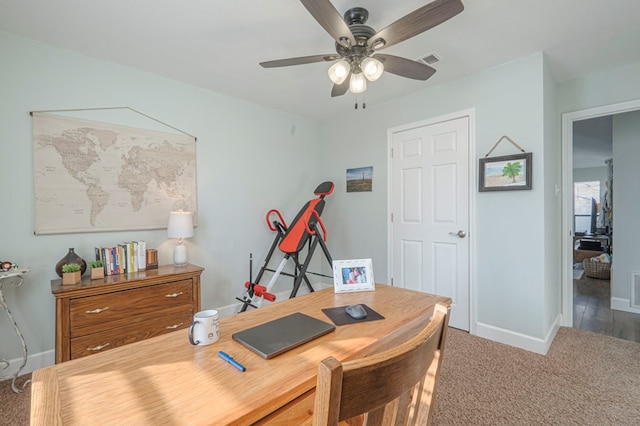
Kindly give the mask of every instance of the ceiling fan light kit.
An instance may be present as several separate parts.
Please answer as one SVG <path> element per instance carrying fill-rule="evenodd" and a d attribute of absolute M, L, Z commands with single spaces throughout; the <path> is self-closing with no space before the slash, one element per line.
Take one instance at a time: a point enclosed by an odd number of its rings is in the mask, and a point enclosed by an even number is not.
<path fill-rule="evenodd" d="M 435 69 L 425 63 L 387 54 L 377 54 L 378 51 L 401 42 L 424 32 L 452 18 L 465 10 L 461 0 L 435 0 L 413 11 L 377 32 L 365 24 L 368 19 L 369 13 L 365 8 L 359 7 L 350 8 L 342 17 L 329 0 L 301 0 L 302 4 L 335 41 L 336 54 L 326 54 L 270 61 L 260 63 L 264 68 L 279 67 L 337 60 L 328 70 L 328 76 L 334 84 L 331 93 L 332 97 L 344 95 L 348 91 L 357 94 L 366 91 L 367 81 L 376 81 L 385 71 L 402 77 L 425 81 L 435 73 Z"/>
<path fill-rule="evenodd" d="M 382 75 L 384 71 L 384 67 L 381 61 L 375 58 L 371 57 L 367 57 L 362 60 L 360 67 L 367 80 L 371 81 L 375 81 Z"/>
<path fill-rule="evenodd" d="M 343 59 L 335 63 L 329 68 L 328 73 L 329 77 L 334 84 L 342 84 L 346 79 L 349 75 L 350 71 L 350 65 L 347 61 Z"/>
<path fill-rule="evenodd" d="M 367 86 L 365 77 L 363 73 L 359 72 L 360 73 L 352 73 L 350 78 L 349 89 L 350 92 L 356 94 L 361 93 L 365 91 Z"/>

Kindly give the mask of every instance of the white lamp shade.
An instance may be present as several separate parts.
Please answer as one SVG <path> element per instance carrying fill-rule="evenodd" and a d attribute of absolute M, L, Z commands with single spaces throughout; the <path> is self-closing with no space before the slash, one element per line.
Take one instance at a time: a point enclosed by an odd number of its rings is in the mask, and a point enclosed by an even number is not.
<path fill-rule="evenodd" d="M 344 82 L 348 76 L 350 71 L 350 67 L 349 63 L 345 60 L 340 60 L 331 66 L 328 71 L 328 75 L 332 82 L 336 84 L 340 84 Z"/>
<path fill-rule="evenodd" d="M 372 57 L 368 57 L 362 60 L 361 65 L 362 72 L 369 81 L 376 81 L 382 74 L 384 70 L 383 64 L 378 60 Z"/>
<path fill-rule="evenodd" d="M 181 211 L 177 212 L 172 212 L 170 213 L 167 231 L 168 238 L 189 238 L 194 235 L 193 226 L 193 214 L 190 212 L 184 212 Z"/>
<path fill-rule="evenodd" d="M 364 92 L 366 89 L 366 79 L 362 73 L 352 73 L 350 80 L 349 91 L 352 93 L 356 94 Z"/>

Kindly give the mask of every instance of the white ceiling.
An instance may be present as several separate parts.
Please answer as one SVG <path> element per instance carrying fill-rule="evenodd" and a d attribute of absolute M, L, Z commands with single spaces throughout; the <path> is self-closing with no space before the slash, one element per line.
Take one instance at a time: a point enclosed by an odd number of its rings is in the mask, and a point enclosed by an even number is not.
<path fill-rule="evenodd" d="M 350 94 L 337 98 L 330 98 L 331 83 L 326 74 L 327 62 L 283 68 L 264 69 L 257 64 L 262 61 L 335 52 L 333 41 L 297 0 L 226 0 L 117 0 L 101 1 L 79 0 L 0 0 L 0 30 L 167 77 L 238 98 L 314 118 L 325 118 L 354 107 L 354 96 Z M 443 60 L 435 66 L 437 73 L 427 82 L 406 79 L 387 73 L 379 80 L 369 84 L 365 99 L 369 106 L 402 96 L 429 86 L 451 80 L 543 50 L 549 59 L 554 76 L 560 82 L 599 70 L 640 61 L 640 0 L 463 0 L 466 9 L 461 14 L 433 29 L 383 51 L 414 60 L 434 52 Z M 354 6 L 366 7 L 371 15 L 367 24 L 378 30 L 428 2 L 424 0 L 387 1 L 383 0 L 332 0 L 340 14 Z"/>

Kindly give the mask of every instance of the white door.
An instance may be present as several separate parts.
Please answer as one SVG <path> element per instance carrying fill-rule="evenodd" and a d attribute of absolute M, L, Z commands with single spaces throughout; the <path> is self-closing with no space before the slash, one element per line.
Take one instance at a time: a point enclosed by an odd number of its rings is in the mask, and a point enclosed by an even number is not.
<path fill-rule="evenodd" d="M 392 133 L 391 190 L 392 232 L 391 274 L 393 285 L 452 298 L 450 326 L 469 331 L 470 321 L 469 248 L 469 132 L 469 117 L 463 117 Z"/>

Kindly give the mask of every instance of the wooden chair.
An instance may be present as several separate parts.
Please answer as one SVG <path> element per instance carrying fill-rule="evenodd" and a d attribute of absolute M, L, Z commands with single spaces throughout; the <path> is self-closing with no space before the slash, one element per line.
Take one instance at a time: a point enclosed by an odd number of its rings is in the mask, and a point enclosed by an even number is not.
<path fill-rule="evenodd" d="M 417 335 L 411 339 L 392 349 L 360 359 L 341 363 L 333 357 L 326 358 L 319 365 L 313 421 L 314 426 L 336 425 L 340 422 L 350 425 L 429 425 L 431 418 L 433 401 L 445 342 L 450 310 L 442 305 L 436 305 L 432 321 Z"/>

